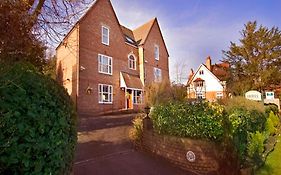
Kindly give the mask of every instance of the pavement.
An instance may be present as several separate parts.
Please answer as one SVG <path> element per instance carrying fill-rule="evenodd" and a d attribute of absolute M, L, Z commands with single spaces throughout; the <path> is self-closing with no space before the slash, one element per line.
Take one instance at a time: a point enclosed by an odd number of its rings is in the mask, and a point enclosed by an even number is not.
<path fill-rule="evenodd" d="M 132 126 L 132 120 L 136 114 L 127 114 L 123 115 L 112 115 L 96 117 L 80 117 L 78 132 L 78 145 L 76 149 L 74 168 L 73 175 L 189 175 L 188 173 L 172 165 L 165 160 L 150 154 L 141 152 L 134 150 L 133 146 L 129 139 L 129 131 Z"/>

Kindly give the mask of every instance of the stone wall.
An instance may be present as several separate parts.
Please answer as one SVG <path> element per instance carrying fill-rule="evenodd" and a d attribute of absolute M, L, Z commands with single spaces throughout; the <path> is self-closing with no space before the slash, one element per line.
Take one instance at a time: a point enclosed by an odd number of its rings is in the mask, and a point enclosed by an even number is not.
<path fill-rule="evenodd" d="M 160 135 L 150 130 L 145 129 L 139 146 L 144 151 L 153 153 L 166 159 L 176 166 L 180 167 L 180 168 L 196 174 L 200 174 L 205 175 L 205 174 L 212 175 L 216 175 L 223 174 L 232 175 L 239 174 L 232 168 L 228 168 L 229 165 L 234 164 L 230 159 L 225 161 L 223 160 L 228 156 L 224 156 L 222 147 L 218 144 L 213 142 L 203 140 L 199 140 L 186 138 L 181 138 L 170 136 Z M 191 153 L 190 156 L 187 156 L 187 152 Z M 193 152 L 196 158 L 192 157 Z M 190 158 L 190 160 L 187 159 Z"/>

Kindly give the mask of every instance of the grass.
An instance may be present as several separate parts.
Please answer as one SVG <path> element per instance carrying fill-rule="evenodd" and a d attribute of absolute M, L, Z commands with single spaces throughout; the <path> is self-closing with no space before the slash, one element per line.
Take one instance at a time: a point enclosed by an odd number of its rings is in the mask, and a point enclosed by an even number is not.
<path fill-rule="evenodd" d="M 256 174 L 257 175 L 281 175 L 281 162 L 280 164 L 281 158 L 281 136 L 279 135 L 277 139 L 277 143 L 274 150 L 268 156 L 266 160 L 265 165 L 258 170 Z"/>

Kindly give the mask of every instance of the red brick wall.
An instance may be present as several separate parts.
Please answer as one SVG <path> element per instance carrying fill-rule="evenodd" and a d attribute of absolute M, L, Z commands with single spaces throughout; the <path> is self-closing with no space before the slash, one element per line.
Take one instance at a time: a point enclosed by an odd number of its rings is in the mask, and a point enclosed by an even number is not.
<path fill-rule="evenodd" d="M 64 40 L 64 43 L 60 45 L 61 46 L 57 48 L 56 53 L 57 60 L 56 65 L 56 72 L 58 81 L 66 88 L 74 103 L 76 103 L 77 92 L 78 78 L 77 70 L 78 62 L 78 52 L 79 44 L 78 39 L 79 27 L 77 26 L 72 29 L 72 30 Z"/>
<path fill-rule="evenodd" d="M 139 55 L 139 51 L 137 47 L 126 44 L 121 28 L 112 6 L 109 0 L 98 0 L 95 4 L 78 23 L 74 29 L 65 39 L 66 47 L 63 44 L 59 46 L 57 50 L 58 62 L 62 64 L 61 75 L 62 73 L 63 84 L 69 91 L 73 98 L 74 102 L 77 102 L 77 109 L 79 113 L 98 114 L 113 111 L 117 111 L 125 108 L 125 93 L 120 87 L 120 72 L 127 72 L 127 73 L 140 76 Z M 153 67 L 159 67 L 162 71 L 162 77 L 168 77 L 168 55 L 165 49 L 164 42 L 161 36 L 159 26 L 155 22 L 144 46 L 145 50 L 144 57 L 149 62 L 145 66 L 147 70 L 147 82 L 152 82 L 154 79 Z M 98 84 L 107 84 L 113 86 L 113 104 L 99 104 L 98 99 Z M 113 71 L 111 75 L 102 74 L 98 72 L 98 53 L 112 57 Z M 101 43 L 101 29 L 103 25 L 109 28 L 109 46 L 105 45 Z M 134 54 L 136 58 L 137 62 L 136 70 L 129 69 L 128 62 L 128 54 Z M 156 61 L 154 58 L 154 43 L 160 46 L 160 60 Z M 75 50 L 67 50 L 71 43 L 75 44 Z M 143 105 L 134 105 L 134 109 L 140 109 Z M 91 94 L 87 93 L 88 88 L 92 89 Z M 76 37 L 70 42 L 68 38 L 72 37 Z M 83 71 L 80 67 L 86 68 Z"/>
<path fill-rule="evenodd" d="M 79 91 L 78 102 L 78 111 L 81 113 L 90 113 L 114 111 L 125 108 L 125 94 L 120 88 L 120 70 L 132 74 L 139 75 L 138 70 L 132 70 L 128 68 L 128 54 L 132 53 L 138 58 L 138 49 L 125 44 L 123 34 L 120 27 L 109 0 L 99 0 L 95 6 L 90 10 L 85 18 L 80 23 L 80 50 L 79 48 L 80 66 L 87 68 L 83 71 L 80 71 Z M 98 104 L 98 83 L 113 85 L 113 104 Z M 113 61 L 113 71 L 112 75 L 106 75 L 98 72 L 98 53 L 112 57 Z M 101 43 L 101 30 L 102 24 L 109 28 L 110 37 L 109 46 L 105 45 Z M 91 94 L 87 94 L 86 91 L 88 84 L 93 90 Z"/>
<path fill-rule="evenodd" d="M 144 45 L 144 58 L 147 62 L 145 64 L 146 75 L 146 79 L 145 83 L 150 83 L 154 81 L 154 67 L 161 69 L 163 79 L 168 79 L 169 81 L 168 55 L 167 50 L 166 52 L 164 41 L 162 38 L 160 31 L 159 25 L 155 22 L 150 32 Z M 159 60 L 154 59 L 154 48 L 155 44 L 159 46 Z"/>
<path fill-rule="evenodd" d="M 213 142 L 184 138 L 176 138 L 178 137 L 160 135 L 150 130 L 144 130 L 141 141 L 141 148 L 146 151 L 151 152 L 166 159 L 173 164 L 185 170 L 198 174 L 219 175 L 219 174 L 224 175 L 235 175 L 238 173 L 227 167 L 221 167 L 226 165 L 221 163 L 225 161 L 221 160 L 222 148 L 220 145 Z M 190 162 L 186 159 L 186 155 L 187 151 L 193 151 L 196 157 L 194 162 Z M 234 164 L 234 162 L 230 162 L 230 164 Z"/>

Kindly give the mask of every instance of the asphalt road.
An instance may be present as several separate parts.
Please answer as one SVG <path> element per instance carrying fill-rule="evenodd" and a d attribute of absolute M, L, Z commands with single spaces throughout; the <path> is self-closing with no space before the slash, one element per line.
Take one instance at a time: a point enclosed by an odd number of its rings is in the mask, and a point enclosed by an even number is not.
<path fill-rule="evenodd" d="M 80 117 L 78 133 L 78 144 L 75 157 L 74 170 L 74 175 L 188 175 L 188 173 L 175 167 L 166 161 L 152 155 L 134 150 L 128 136 L 130 128 L 132 127 L 131 121 L 135 114 L 128 114 L 124 115 L 117 115 L 94 117 Z"/>

